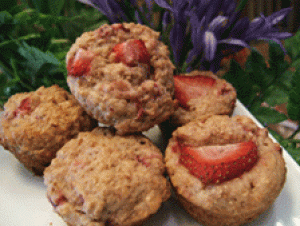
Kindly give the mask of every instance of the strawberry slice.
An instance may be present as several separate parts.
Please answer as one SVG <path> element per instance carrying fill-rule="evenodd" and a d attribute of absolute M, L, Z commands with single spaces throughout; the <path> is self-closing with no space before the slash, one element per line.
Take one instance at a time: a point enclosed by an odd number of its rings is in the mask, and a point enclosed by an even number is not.
<path fill-rule="evenodd" d="M 122 43 L 116 44 L 112 51 L 112 52 L 116 53 L 115 62 L 121 62 L 125 64 L 130 67 L 136 66 L 141 63 L 150 65 L 150 55 L 146 47 L 144 42 L 141 40 L 134 39 L 130 39 Z"/>
<path fill-rule="evenodd" d="M 28 96 L 27 98 L 24 98 L 20 103 L 16 110 L 13 112 L 14 116 L 21 115 L 25 115 L 30 113 L 31 111 L 31 100 Z"/>
<path fill-rule="evenodd" d="M 70 58 L 67 64 L 67 69 L 69 77 L 70 76 L 79 77 L 85 75 L 87 75 L 91 68 L 91 62 L 95 56 L 93 52 L 80 48 L 76 53 L 74 58 Z"/>
<path fill-rule="evenodd" d="M 205 184 L 216 184 L 224 182 L 240 176 L 245 172 L 251 170 L 257 161 L 258 155 L 256 144 L 252 141 L 231 144 L 211 146 L 194 147 L 188 146 L 181 146 L 179 143 L 175 148 L 174 146 L 174 151 L 180 151 L 180 163 L 186 167 L 190 172 L 193 175 L 201 180 Z"/>
<path fill-rule="evenodd" d="M 187 108 L 188 108 L 187 102 L 192 99 L 199 98 L 200 96 L 207 95 L 212 87 L 214 87 L 216 80 L 213 78 L 201 75 L 192 76 L 178 75 L 174 75 L 175 97 L 179 102 L 182 107 Z"/>

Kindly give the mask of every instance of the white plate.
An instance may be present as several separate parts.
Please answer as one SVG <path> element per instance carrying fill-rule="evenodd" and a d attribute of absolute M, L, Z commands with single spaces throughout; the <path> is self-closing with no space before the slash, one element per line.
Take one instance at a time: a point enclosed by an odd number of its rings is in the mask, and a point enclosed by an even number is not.
<path fill-rule="evenodd" d="M 28 171 L 15 159 L 13 155 L 6 151 L 0 146 L 0 226 L 67 226 L 64 222 L 53 210 L 51 205 L 46 198 L 46 188 L 43 183 L 43 178 L 34 176 Z M 285 150 L 283 152 L 288 171 L 285 185 L 279 197 L 271 208 L 248 226 L 255 226 L 259 225 L 268 226 L 300 226 L 300 167 Z M 163 204 L 162 208 L 143 226 L 198 226 L 200 225 L 184 212 L 178 205 L 175 198 L 171 198 L 170 200 Z M 154 141 L 160 148 L 164 148 L 166 144 L 163 144 L 160 132 L 156 127 L 145 133 L 148 137 Z M 246 109 L 239 101 L 234 113 L 236 115 L 247 115 L 257 122 L 261 126 L 257 121 Z"/>

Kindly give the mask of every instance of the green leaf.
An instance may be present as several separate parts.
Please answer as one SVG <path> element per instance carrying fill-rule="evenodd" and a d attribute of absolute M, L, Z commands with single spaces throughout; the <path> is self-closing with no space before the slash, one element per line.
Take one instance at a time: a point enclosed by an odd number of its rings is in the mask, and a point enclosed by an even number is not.
<path fill-rule="evenodd" d="M 285 90 L 280 88 L 281 87 L 275 86 L 270 86 L 266 91 L 265 89 L 264 96 L 264 102 L 268 103 L 270 106 L 274 107 L 274 106 L 288 102 L 288 94 Z"/>
<path fill-rule="evenodd" d="M 239 3 L 238 7 L 237 5 L 236 11 L 242 11 L 245 7 L 248 1 L 249 0 L 240 0 Z"/>
<path fill-rule="evenodd" d="M 270 68 L 270 72 L 276 80 L 283 72 L 285 72 L 289 66 L 288 62 L 286 61 L 285 60 L 285 54 L 283 50 L 281 49 L 280 45 L 276 43 L 273 41 L 269 41 L 269 55 L 270 59 L 269 60 Z"/>
<path fill-rule="evenodd" d="M 13 29 L 14 29 L 15 25 L 15 23 L 12 16 L 9 12 L 5 11 L 1 11 L 0 14 L 0 31 L 1 29 L 0 38 L 0 43 L 8 38 L 8 36 Z"/>
<path fill-rule="evenodd" d="M 295 60 L 300 58 L 300 30 L 298 30 L 298 32 L 293 36 L 285 40 L 285 47 L 288 53 L 288 54 L 292 59 L 292 61 L 296 61 Z"/>
<path fill-rule="evenodd" d="M 251 53 L 247 60 L 246 65 L 247 69 L 250 73 L 249 77 L 252 81 L 254 83 L 260 87 L 261 87 L 263 91 L 265 89 L 269 87 L 273 82 L 273 78 L 270 74 L 266 64 L 265 59 L 257 50 L 253 49 L 252 49 Z"/>
<path fill-rule="evenodd" d="M 17 4 L 17 0 L 1 0 L 0 3 L 0 9 L 3 10 L 9 10 Z"/>
<path fill-rule="evenodd" d="M 13 18 L 11 14 L 9 12 L 5 11 L 1 11 L 0 14 L 0 24 L 11 23 Z"/>
<path fill-rule="evenodd" d="M 268 124 L 274 124 L 279 123 L 287 119 L 287 116 L 269 107 L 258 106 L 251 108 L 251 114 L 252 112 L 255 116 L 263 125 Z"/>
<path fill-rule="evenodd" d="M 43 13 L 45 13 L 45 1 L 37 0 L 31 0 L 31 1 L 33 5 L 34 9 L 38 10 L 38 12 Z"/>
<path fill-rule="evenodd" d="M 300 66 L 298 66 L 294 69 L 296 70 L 292 79 L 292 87 L 289 93 L 289 101 L 287 107 L 288 114 L 291 119 L 299 121 L 300 119 Z"/>
<path fill-rule="evenodd" d="M 278 79 L 277 81 L 277 85 L 286 91 L 289 91 L 292 87 L 292 80 L 295 73 L 295 70 L 291 67 L 289 68 L 283 73 L 281 75 Z"/>
<path fill-rule="evenodd" d="M 27 43 L 24 42 L 19 45 L 19 49 L 18 52 L 19 52 L 21 56 L 23 56 L 24 60 L 22 63 L 22 65 L 24 69 L 26 74 L 31 75 L 31 82 L 33 86 L 38 86 L 38 82 L 37 77 L 40 75 L 39 72 L 43 66 L 43 65 L 47 63 L 55 65 L 56 65 L 58 68 L 60 63 L 53 54 L 48 52 L 48 53 L 42 51 L 34 47 L 29 46 Z"/>
<path fill-rule="evenodd" d="M 48 7 L 50 11 L 51 15 L 56 15 L 56 16 L 60 15 L 61 12 L 65 3 L 65 0 L 51 0 L 49 1 L 48 2 Z"/>
<path fill-rule="evenodd" d="M 253 89 L 254 85 L 251 81 L 249 76 L 234 59 L 233 61 L 232 59 L 229 71 L 224 75 L 224 79 L 231 83 L 235 88 L 237 92 L 237 95 L 241 102 L 246 106 L 250 104 L 255 97 L 256 95 L 257 90 Z"/>

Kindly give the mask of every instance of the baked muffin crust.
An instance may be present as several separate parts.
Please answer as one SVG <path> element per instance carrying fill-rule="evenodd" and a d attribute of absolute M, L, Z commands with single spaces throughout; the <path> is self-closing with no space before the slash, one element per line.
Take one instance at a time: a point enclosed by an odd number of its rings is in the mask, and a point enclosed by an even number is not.
<path fill-rule="evenodd" d="M 282 190 L 285 181 L 286 171 L 285 164 L 279 144 L 275 143 L 268 137 L 268 133 L 266 129 L 258 128 L 252 120 L 244 116 L 235 116 L 231 118 L 227 116 L 213 116 L 204 121 L 193 121 L 178 129 L 174 132 L 166 151 L 166 165 L 169 176 L 179 201 L 189 214 L 194 217 L 197 221 L 205 225 L 241 225 L 253 220 L 270 207 Z M 179 163 L 180 154 L 173 151 L 172 147 L 178 142 L 194 146 L 204 146 L 243 142 L 251 140 L 256 143 L 259 157 L 256 163 L 250 171 L 244 172 L 241 176 L 219 184 L 204 184 L 197 178 L 190 173 L 189 170 Z"/>
<path fill-rule="evenodd" d="M 158 148 L 152 144 L 149 139 L 141 135 L 117 136 L 111 129 L 105 128 L 97 128 L 90 132 L 84 132 L 79 134 L 78 138 L 74 139 L 69 142 L 58 152 L 57 156 L 52 162 L 45 172 L 45 181 L 48 197 L 56 212 L 70 225 L 140 225 L 160 208 L 161 204 L 169 198 L 170 194 L 170 187 L 168 182 L 163 175 L 165 170 L 162 154 Z"/>
<path fill-rule="evenodd" d="M 157 124 L 167 119 L 174 110 L 174 106 L 172 98 L 174 90 L 173 77 L 174 66 L 169 59 L 169 52 L 166 46 L 158 40 L 159 33 L 143 25 L 130 23 L 122 23 L 124 24 L 104 25 L 94 31 L 83 33 L 76 41 L 68 52 L 66 60 L 69 66 L 69 75 L 67 81 L 71 91 L 90 115 L 97 119 L 99 122 L 115 127 L 119 134 L 124 134 L 139 131 L 145 131 Z M 142 52 L 146 51 L 149 56 L 149 64 L 147 59 L 132 65 L 130 59 L 126 58 L 130 63 L 120 61 L 118 51 L 123 51 L 122 47 L 115 47 L 130 42 L 144 43 L 145 47 Z M 78 70 L 83 73 L 81 76 L 72 75 L 73 65 L 77 58 L 87 58 L 90 64 L 86 70 Z M 133 52 L 138 48 L 139 44 L 133 44 L 133 48 L 124 47 L 126 53 L 126 48 Z"/>
<path fill-rule="evenodd" d="M 20 93 L 12 96 L 4 106 L 4 111 L 0 117 L 0 142 L 3 147 L 14 154 L 24 166 L 38 175 L 42 175 L 46 166 L 48 166 L 58 150 L 69 140 L 77 135 L 81 131 L 86 131 L 91 130 L 98 125 L 96 121 L 86 114 L 84 110 L 73 96 L 63 89 L 56 85 L 54 85 L 48 88 L 42 87 L 35 91 L 26 93 Z"/>
<path fill-rule="evenodd" d="M 205 78 L 211 78 L 215 80 L 214 86 L 208 87 L 199 87 L 198 90 L 205 89 L 204 95 L 195 96 L 195 97 L 188 101 L 184 107 L 179 103 L 175 109 L 174 113 L 164 122 L 160 124 L 160 128 L 162 129 L 163 133 L 166 138 L 170 138 L 172 133 L 175 129 L 188 123 L 194 120 L 205 120 L 213 115 L 227 115 L 231 116 L 235 107 L 237 96 L 236 91 L 232 85 L 225 80 L 218 77 L 210 71 L 200 71 L 196 70 L 189 73 L 183 74 L 179 76 L 191 77 L 202 76 Z M 175 90 L 175 92 L 179 92 L 181 90 Z M 194 83 L 197 83 L 196 78 Z"/>

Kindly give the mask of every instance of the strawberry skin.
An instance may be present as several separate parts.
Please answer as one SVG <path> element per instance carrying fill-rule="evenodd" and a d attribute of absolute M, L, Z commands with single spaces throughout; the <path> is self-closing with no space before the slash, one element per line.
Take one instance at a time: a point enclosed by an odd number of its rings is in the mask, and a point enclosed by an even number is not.
<path fill-rule="evenodd" d="M 29 114 L 31 110 L 31 100 L 28 96 L 27 98 L 23 99 L 20 103 L 16 110 L 13 112 L 15 116 L 20 115 L 22 115 Z"/>
<path fill-rule="evenodd" d="M 174 75 L 175 97 L 179 102 L 182 107 L 187 108 L 189 108 L 187 104 L 189 100 L 194 99 L 207 94 L 211 88 L 212 89 L 215 85 L 217 81 L 213 78 L 201 75 L 192 76 L 178 75 Z"/>
<path fill-rule="evenodd" d="M 150 65 L 150 55 L 146 47 L 144 42 L 141 40 L 134 39 L 130 39 L 122 43 L 116 44 L 112 51 L 116 54 L 115 58 L 115 62 L 121 62 L 125 64 L 130 67 L 136 66 L 141 63 Z"/>
<path fill-rule="evenodd" d="M 93 60 L 94 56 L 94 55 L 91 51 L 83 49 L 79 49 L 76 53 L 74 58 L 70 58 L 67 64 L 67 69 L 69 77 L 70 76 L 79 77 L 85 75 L 87 75 L 91 68 L 91 61 Z"/>
<path fill-rule="evenodd" d="M 180 151 L 180 158 L 179 162 L 187 168 L 191 174 L 198 178 L 205 184 L 216 184 L 224 182 L 238 177 L 247 171 L 251 170 L 256 163 L 258 159 L 258 155 L 257 148 L 256 144 L 252 141 L 238 143 L 222 145 L 210 146 L 196 147 L 176 145 L 175 151 Z"/>

